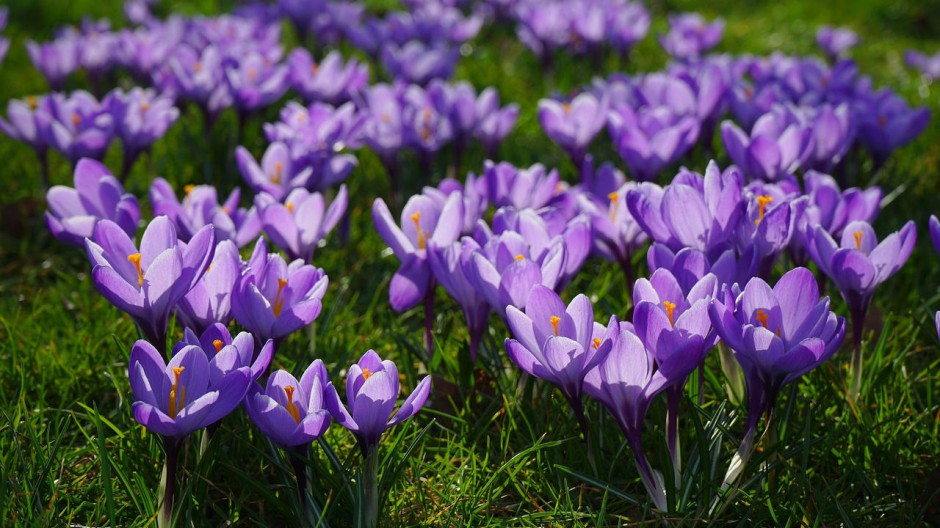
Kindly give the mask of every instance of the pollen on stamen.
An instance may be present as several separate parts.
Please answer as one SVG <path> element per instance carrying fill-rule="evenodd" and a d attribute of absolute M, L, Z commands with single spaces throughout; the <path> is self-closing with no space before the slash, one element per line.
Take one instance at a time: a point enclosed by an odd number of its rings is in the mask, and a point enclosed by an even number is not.
<path fill-rule="evenodd" d="M 565 114 L 569 114 L 571 111 L 571 104 L 567 102 L 563 103 L 562 102 L 562 107 Z"/>
<path fill-rule="evenodd" d="M 595 338 L 592 340 L 592 344 L 594 349 L 598 349 L 602 342 L 601 339 L 597 338 Z"/>
<path fill-rule="evenodd" d="M 274 174 L 270 178 L 271 183 L 280 184 L 282 177 L 282 173 L 284 166 L 283 162 L 278 161 L 274 165 Z"/>
<path fill-rule="evenodd" d="M 194 190 L 195 186 L 194 184 L 188 184 L 184 186 L 184 191 L 187 196 Z"/>
<path fill-rule="evenodd" d="M 127 256 L 127 260 L 134 264 L 138 275 L 138 286 L 141 287 L 144 279 L 144 275 L 141 268 L 141 253 L 135 253 Z"/>
<path fill-rule="evenodd" d="M 769 317 L 767 313 L 762 309 L 758 309 L 755 313 L 755 318 L 766 330 L 768 327 L 768 321 Z"/>
<path fill-rule="evenodd" d="M 275 316 L 278 317 L 282 311 L 284 304 L 284 289 L 289 282 L 285 279 L 278 278 L 278 289 L 276 293 L 275 298 L 272 304 L 272 310 Z"/>
<path fill-rule="evenodd" d="M 558 336 L 558 326 L 561 320 L 562 319 L 558 316 L 554 315 L 550 317 L 550 322 L 553 328 L 554 334 L 556 336 Z"/>
<path fill-rule="evenodd" d="M 611 210 L 610 215 L 610 219 L 613 221 L 616 217 L 617 207 L 616 203 L 619 198 L 619 193 L 615 191 L 608 194 L 608 196 L 610 203 L 610 208 Z"/>
<path fill-rule="evenodd" d="M 861 245 L 863 236 L 863 232 L 861 231 L 854 231 L 853 235 L 857 250 L 861 250 Z"/>
<path fill-rule="evenodd" d="M 514 258 L 515 261 L 519 261 L 524 260 L 524 256 L 521 254 L 517 254 Z"/>
<path fill-rule="evenodd" d="M 71 121 L 73 125 L 74 126 L 78 126 L 81 121 L 81 117 L 76 113 L 73 113 L 71 117 Z"/>
<path fill-rule="evenodd" d="M 757 226 L 763 219 L 765 215 L 767 205 L 773 201 L 772 197 L 768 195 L 762 195 L 757 197 L 757 201 L 759 209 L 758 212 L 758 219 L 754 221 Z"/>
<path fill-rule="evenodd" d="M 370 370 L 366 368 L 367 369 L 363 369 L 363 379 L 367 381 L 372 374 Z"/>
<path fill-rule="evenodd" d="M 426 238 L 422 229 L 419 222 L 422 212 L 418 211 L 411 215 L 410 214 L 410 218 L 414 223 L 417 234 L 417 240 L 419 249 L 426 249 Z"/>
<path fill-rule="evenodd" d="M 669 301 L 663 301 L 663 304 L 666 311 L 671 326 L 675 325 L 674 317 L 674 313 L 676 306 L 676 304 Z"/>
<path fill-rule="evenodd" d="M 293 395 L 296 389 L 292 386 L 285 386 L 284 389 L 287 399 L 288 403 L 285 407 L 296 423 L 300 424 L 300 414 L 298 406 L 293 402 Z"/>
<path fill-rule="evenodd" d="M 212 343 L 217 353 L 218 352 L 222 350 L 224 344 L 223 341 L 217 339 L 212 341 Z"/>
<path fill-rule="evenodd" d="M 34 96 L 28 96 L 27 99 L 27 104 L 30 110 L 35 110 L 38 106 L 37 102 L 37 98 Z"/>
<path fill-rule="evenodd" d="M 293 204 L 289 203 L 288 203 L 284 205 L 286 206 L 285 207 L 288 211 L 292 213 L 294 212 L 294 208 Z"/>

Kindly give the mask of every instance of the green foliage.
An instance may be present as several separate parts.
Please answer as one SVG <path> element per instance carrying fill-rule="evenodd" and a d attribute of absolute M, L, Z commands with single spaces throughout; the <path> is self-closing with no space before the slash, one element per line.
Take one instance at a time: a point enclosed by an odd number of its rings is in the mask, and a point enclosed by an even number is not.
<path fill-rule="evenodd" d="M 898 192 L 876 223 L 879 233 L 892 231 L 914 217 L 923 236 L 907 266 L 878 293 L 865 342 L 866 372 L 860 404 L 852 408 L 845 399 L 849 347 L 780 396 L 776 443 L 763 439 L 736 494 L 724 497 L 718 490 L 727 464 L 743 433 L 743 410 L 727 401 L 716 354 L 707 361 L 704 406 L 690 393 L 682 408 L 683 479 L 666 515 L 652 512 L 624 441 L 613 421 L 592 401 L 586 407 L 595 437 L 587 450 L 565 401 L 550 385 L 520 375 L 501 352 L 506 329 L 494 315 L 475 369 L 467 359 L 467 336 L 459 309 L 440 292 L 434 329 L 438 348 L 433 360 L 422 366 L 422 311 L 395 314 L 387 304 L 388 279 L 397 265 L 373 230 L 369 213 L 373 197 L 388 195 L 383 169 L 372 154 L 360 153 L 361 165 L 350 178 L 351 239 L 344 248 L 332 237 L 315 260 L 332 277 L 324 311 L 313 330 L 290 337 L 273 364 L 298 373 L 317 356 L 325 361 L 335 382 L 342 380 L 345 367 L 370 347 L 398 362 L 409 391 L 426 371 L 435 377 L 431 404 L 414 419 L 387 434 L 382 445 L 381 487 L 388 492 L 381 515 L 385 526 L 521 526 L 696 525 L 707 521 L 730 525 L 821 526 L 915 525 L 939 502 L 935 475 L 940 461 L 940 359 L 931 314 L 939 307 L 937 259 L 926 235 L 926 216 L 937 211 L 940 127 L 933 126 L 874 175 L 863 165 L 849 177 L 862 186 L 876 183 Z M 4 159 L 0 264 L 0 519 L 15 526 L 145 526 L 154 523 L 163 453 L 159 441 L 132 420 L 126 356 L 136 336 L 132 322 L 94 292 L 83 252 L 60 245 L 47 234 L 42 219 L 44 204 L 36 160 L 28 148 L 0 136 L 0 159 Z M 856 55 L 862 71 L 915 103 L 940 113 L 940 89 L 904 69 L 901 56 L 909 46 L 932 52 L 940 49 L 940 15 L 925 2 L 876 0 L 775 2 L 670 0 L 653 3 L 654 33 L 665 29 L 665 12 L 699 9 L 728 22 L 722 51 L 738 53 L 812 53 L 816 25 L 831 22 L 854 27 L 864 40 Z M 181 525 L 301 526 L 305 519 L 288 461 L 239 412 L 225 419 L 200 457 L 201 434 L 183 446 L 183 488 L 177 507 Z M 616 56 L 593 61 L 559 56 L 549 74 L 515 38 L 510 27 L 486 27 L 458 68 L 458 78 L 497 87 L 504 101 L 516 101 L 523 107 L 517 127 L 500 152 L 513 163 L 559 166 L 570 180 L 575 170 L 541 132 L 535 114 L 537 100 L 554 91 L 567 92 L 621 67 Z M 143 197 L 153 175 L 162 175 L 176 185 L 207 180 L 226 190 L 241 183 L 233 160 L 235 116 L 224 114 L 212 137 L 205 138 L 198 113 L 190 109 L 132 174 L 127 190 Z M 30 66 L 23 44 L 27 38 L 47 39 L 60 24 L 77 23 L 84 14 L 122 20 L 120 1 L 17 0 L 10 3 L 12 50 L 1 66 L 0 101 L 44 91 L 43 79 Z M 336 425 L 305 458 L 313 479 L 308 499 L 325 526 L 351 526 L 361 458 L 350 435 Z M 615 265 L 591 261 L 564 296 L 586 291 L 600 313 L 627 314 L 630 296 Z M 652 465 L 671 475 L 663 437 L 664 406 L 659 401 L 650 414 L 644 439 Z M 638 45 L 625 69 L 630 72 L 658 70 L 666 61 L 652 36 Z M 212 13 L 231 8 L 231 2 L 165 2 L 162 12 Z M 259 125 L 277 116 L 272 108 L 247 126 L 245 144 L 257 154 L 264 148 Z M 71 184 L 71 170 L 63 159 L 52 156 L 52 182 Z M 417 192 L 422 182 L 414 160 L 406 160 L 405 193 Z M 471 148 L 466 166 L 479 172 L 483 153 Z M 620 163 L 601 140 L 595 153 Z M 119 146 L 105 160 L 111 168 L 119 167 Z M 446 151 L 435 168 L 437 179 L 445 175 Z M 696 153 L 691 165 L 702 170 L 706 157 Z M 86 86 L 80 77 L 69 88 Z"/>

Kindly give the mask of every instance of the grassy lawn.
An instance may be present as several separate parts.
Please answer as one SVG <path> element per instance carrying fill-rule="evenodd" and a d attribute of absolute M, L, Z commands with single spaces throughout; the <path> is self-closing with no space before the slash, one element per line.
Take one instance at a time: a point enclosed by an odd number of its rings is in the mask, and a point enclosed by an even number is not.
<path fill-rule="evenodd" d="M 382 486 L 389 490 L 381 518 L 385 526 L 553 526 L 662 525 L 648 501 L 618 427 L 596 402 L 587 402 L 596 457 L 594 470 L 568 405 L 554 386 L 522 375 L 502 351 L 507 329 L 494 315 L 477 366 L 468 364 L 466 327 L 458 307 L 440 291 L 435 329 L 438 351 L 428 365 L 422 360 L 423 314 L 419 308 L 397 315 L 388 305 L 388 283 L 398 264 L 374 230 L 369 212 L 374 197 L 388 195 L 388 183 L 376 156 L 364 150 L 350 180 L 351 237 L 345 247 L 333 236 L 314 260 L 331 277 L 323 312 L 310 331 L 293 334 L 279 350 L 273 366 L 299 373 L 315 358 L 323 358 L 335 383 L 343 379 L 344 369 L 370 347 L 398 363 L 409 391 L 426 371 L 435 379 L 430 403 L 416 418 L 389 432 L 382 443 Z M 691 396 L 683 402 L 680 423 L 686 465 L 678 510 L 665 516 L 669 524 L 691 525 L 706 521 L 755 526 L 917 526 L 940 508 L 940 358 L 932 316 L 940 306 L 940 266 L 927 234 L 927 215 L 940 212 L 940 128 L 933 122 L 915 142 L 898 151 L 880 172 L 850 175 L 859 185 L 879 184 L 891 198 L 874 226 L 882 236 L 915 219 L 920 241 L 906 266 L 876 294 L 865 341 L 866 373 L 859 406 L 846 402 L 848 342 L 831 361 L 785 389 L 778 404 L 779 441 L 751 459 L 739 493 L 708 512 L 744 427 L 743 408 L 728 401 L 716 354 L 710 356 L 704 406 Z M 38 164 L 30 148 L 0 136 L 0 212 L 0 526 L 141 526 L 153 523 L 163 457 L 159 441 L 133 420 L 127 370 L 128 353 L 137 336 L 133 323 L 94 291 L 85 254 L 60 244 L 46 231 Z M 940 117 L 940 85 L 929 85 L 903 66 L 904 50 L 940 51 L 940 11 L 919 0 L 764 1 L 651 1 L 652 33 L 634 49 L 627 72 L 661 70 L 667 60 L 652 34 L 666 30 L 666 12 L 693 10 L 726 19 L 722 52 L 813 54 L 815 29 L 822 23 L 850 26 L 864 41 L 854 52 L 862 72 Z M 182 458 L 181 526 L 293 526 L 301 523 L 289 465 L 240 410 L 228 417 L 200 456 L 200 435 L 192 436 Z M 505 160 L 524 166 L 539 161 L 575 180 L 574 168 L 542 132 L 536 117 L 537 100 L 554 92 L 568 92 L 621 68 L 615 56 L 598 63 L 560 56 L 550 76 L 507 26 L 485 27 L 458 68 L 456 79 L 498 88 L 502 100 L 521 104 L 519 123 L 500 151 Z M 242 181 L 234 162 L 235 118 L 226 112 L 207 143 L 198 112 L 190 108 L 135 170 L 126 187 L 144 203 L 151 178 L 160 174 L 177 187 L 208 178 L 226 193 Z M 85 14 L 123 24 L 122 5 L 116 0 L 15 0 L 9 2 L 11 49 L 0 69 L 0 102 L 45 91 L 45 82 L 26 57 L 26 39 L 48 40 L 58 26 L 78 23 Z M 357 486 L 347 480 L 361 462 L 353 437 L 336 423 L 309 454 L 316 498 L 330 526 L 351 526 Z M 587 293 L 599 314 L 626 314 L 631 297 L 616 265 L 591 259 L 562 297 Z M 653 466 L 666 467 L 668 456 L 663 439 L 665 404 L 658 399 L 647 420 L 644 440 Z M 161 2 L 160 12 L 217 13 L 231 8 L 228 1 Z M 244 144 L 257 155 L 265 146 L 260 124 L 276 119 L 277 105 L 249 123 Z M 64 159 L 52 154 L 52 183 L 72 185 L 71 167 Z M 421 189 L 416 159 L 406 159 L 405 196 Z M 594 145 L 598 156 L 622 165 L 603 138 Z M 479 173 L 484 156 L 474 147 L 464 164 Z M 115 171 L 120 167 L 120 148 L 114 147 L 104 162 Z M 829 287 L 835 312 L 848 315 L 837 290 Z M 687 164 L 701 172 L 707 160 L 698 152 Z M 69 87 L 86 87 L 80 76 Z"/>

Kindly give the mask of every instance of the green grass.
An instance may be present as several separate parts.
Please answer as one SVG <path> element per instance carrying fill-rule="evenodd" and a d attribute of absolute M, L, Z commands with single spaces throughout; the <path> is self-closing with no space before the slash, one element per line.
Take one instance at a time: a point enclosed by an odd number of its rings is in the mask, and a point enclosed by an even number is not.
<path fill-rule="evenodd" d="M 374 196 L 388 195 L 384 174 L 373 155 L 362 152 L 360 166 L 350 178 L 351 240 L 342 248 L 334 238 L 316 257 L 332 279 L 315 332 L 292 335 L 279 352 L 274 366 L 299 372 L 317 356 L 325 361 L 335 382 L 342 380 L 342 370 L 370 347 L 398 363 L 409 391 L 426 371 L 435 378 L 431 402 L 414 420 L 388 433 L 382 445 L 382 485 L 388 492 L 381 518 L 385 526 L 550 526 L 662 525 L 661 516 L 652 512 L 618 428 L 596 403 L 587 402 L 598 471 L 593 470 L 575 421 L 558 391 L 544 382 L 521 376 L 501 351 L 506 330 L 494 316 L 477 366 L 466 360 L 467 336 L 459 309 L 440 292 L 435 330 L 438 351 L 428 365 L 421 361 L 423 316 L 419 309 L 397 315 L 387 306 L 387 284 L 397 265 L 371 227 L 369 209 Z M 866 370 L 861 403 L 854 408 L 845 401 L 847 346 L 826 364 L 785 390 L 778 404 L 779 441 L 751 459 L 739 493 L 708 514 L 728 462 L 743 433 L 743 409 L 727 400 L 716 355 L 709 357 L 704 407 L 687 397 L 680 415 L 685 478 L 666 523 L 771 526 L 904 526 L 921 524 L 928 509 L 936 522 L 940 457 L 940 363 L 931 314 L 940 306 L 937 259 L 927 237 L 926 216 L 939 211 L 940 128 L 932 125 L 917 141 L 898 152 L 877 176 L 864 170 L 850 176 L 863 185 L 875 180 L 888 191 L 901 190 L 875 223 L 879 233 L 891 232 L 913 217 L 922 238 L 909 262 L 877 295 L 865 344 Z M 44 204 L 37 163 L 28 148 L 0 136 L 2 222 L 0 238 L 0 526 L 143 526 L 154 520 L 162 460 L 160 443 L 133 420 L 125 363 L 135 336 L 133 323 L 94 292 L 84 254 L 55 242 L 42 224 Z M 770 2 L 720 0 L 703 5 L 690 1 L 653 2 L 654 32 L 664 30 L 666 11 L 701 9 L 706 16 L 723 16 L 728 24 L 721 50 L 736 53 L 810 53 L 817 24 L 832 23 L 854 27 L 865 42 L 855 53 L 862 71 L 916 104 L 940 114 L 940 86 L 926 84 L 903 67 L 902 54 L 909 46 L 932 52 L 940 49 L 940 15 L 925 2 L 885 0 Z M 183 492 L 179 505 L 181 525 L 295 526 L 302 522 L 289 464 L 239 411 L 226 419 L 201 458 L 197 434 L 184 449 Z M 535 58 L 503 27 L 485 28 L 458 69 L 458 78 L 498 88 L 503 99 L 523 106 L 518 125 L 500 153 L 515 164 L 546 163 L 573 177 L 572 166 L 541 132 L 535 116 L 536 101 L 554 91 L 567 92 L 617 69 L 616 58 L 605 59 L 598 71 L 586 60 L 559 57 L 553 75 L 543 75 Z M 211 180 L 226 190 L 241 182 L 233 163 L 234 117 L 225 114 L 209 144 L 202 138 L 198 114 L 190 110 L 134 172 L 127 189 L 144 198 L 152 175 L 162 175 L 176 185 L 203 181 L 208 163 Z M 44 82 L 29 64 L 23 44 L 27 38 L 47 39 L 59 25 L 78 22 L 83 14 L 121 20 L 120 1 L 17 0 L 10 5 L 13 46 L 1 68 L 0 101 L 44 91 Z M 350 435 L 336 424 L 309 453 L 314 499 L 329 526 L 351 526 L 358 488 L 354 480 L 361 459 Z M 625 314 L 630 297 L 615 265 L 591 260 L 563 297 L 586 291 L 600 314 Z M 658 401 L 649 415 L 644 441 L 653 467 L 668 469 L 663 439 L 664 405 Z M 666 59 L 651 36 L 637 46 L 627 70 L 633 72 L 661 69 Z M 259 125 L 277 114 L 274 108 L 249 124 L 246 143 L 256 154 L 264 147 Z M 231 6 L 207 1 L 166 3 L 190 13 L 214 13 Z M 71 184 L 69 164 L 55 156 L 51 165 L 53 183 Z M 414 162 L 406 174 L 406 192 L 417 192 L 421 182 Z M 483 154 L 471 149 L 466 165 L 479 171 Z M 117 169 L 119 148 L 113 148 L 105 162 Z M 609 147 L 598 141 L 596 153 L 609 158 Z M 696 155 L 693 166 L 703 170 L 705 159 Z"/>

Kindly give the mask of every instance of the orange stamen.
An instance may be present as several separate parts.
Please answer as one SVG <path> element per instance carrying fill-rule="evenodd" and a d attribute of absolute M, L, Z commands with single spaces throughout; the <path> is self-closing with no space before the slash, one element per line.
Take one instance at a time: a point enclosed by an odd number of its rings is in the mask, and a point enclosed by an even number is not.
<path fill-rule="evenodd" d="M 368 369 L 363 369 L 363 378 L 364 380 L 368 380 L 372 375 L 371 371 Z"/>
<path fill-rule="evenodd" d="M 275 316 L 275 317 L 279 317 L 284 305 L 285 300 L 284 297 L 284 288 L 287 286 L 288 282 L 287 280 L 278 278 L 278 289 L 273 303 L 272 304 L 272 310 Z"/>
<path fill-rule="evenodd" d="M 519 261 L 524 260 L 524 256 L 521 254 L 519 254 L 514 257 L 515 262 L 516 261 Z"/>
<path fill-rule="evenodd" d="M 856 245 L 856 249 L 861 250 L 861 244 L 863 235 L 863 231 L 854 231 L 853 234 L 854 240 Z"/>
<path fill-rule="evenodd" d="M 145 101 L 140 104 L 140 108 L 142 113 L 146 113 L 149 109 L 151 105 L 147 102 Z"/>
<path fill-rule="evenodd" d="M 289 203 L 288 203 L 284 205 L 286 206 L 285 207 L 288 211 L 292 213 L 294 212 L 294 208 L 293 204 Z"/>
<path fill-rule="evenodd" d="M 223 348 L 224 343 L 220 340 L 216 339 L 212 343 L 217 353 L 218 352 Z"/>
<path fill-rule="evenodd" d="M 419 222 L 422 212 L 418 211 L 410 216 L 411 220 L 414 222 L 417 233 L 419 249 L 426 249 L 426 238 L 420 226 Z"/>
<path fill-rule="evenodd" d="M 142 271 L 140 262 L 141 260 L 141 253 L 135 253 L 128 256 L 127 260 L 134 264 L 138 275 L 138 286 L 141 287 L 144 279 L 144 275 Z"/>
<path fill-rule="evenodd" d="M 553 329 L 555 336 L 558 336 L 558 326 L 561 320 L 561 318 L 554 315 L 550 317 L 550 322 L 553 328 Z"/>
<path fill-rule="evenodd" d="M 765 214 L 767 205 L 773 201 L 772 197 L 768 195 L 762 195 L 757 197 L 757 200 L 759 208 L 758 215 L 758 219 L 754 222 L 758 226 L 763 219 Z"/>
<path fill-rule="evenodd" d="M 288 400 L 286 407 L 287 411 L 291 414 L 297 424 L 299 424 L 301 420 L 298 406 L 293 402 L 293 395 L 296 389 L 292 386 L 285 386 L 284 390 Z"/>
<path fill-rule="evenodd" d="M 570 114 L 571 110 L 571 104 L 567 102 L 563 103 L 562 102 L 562 107 L 565 114 Z"/>
<path fill-rule="evenodd" d="M 78 126 L 81 121 L 81 117 L 76 113 L 73 113 L 71 117 L 71 121 L 73 125 L 74 126 Z"/>
<path fill-rule="evenodd" d="M 677 305 L 669 301 L 664 301 L 663 304 L 667 313 L 671 326 L 674 326 L 675 322 L 674 317 L 674 312 Z"/>
<path fill-rule="evenodd" d="M 183 367 L 173 367 L 174 380 L 168 399 L 168 413 L 171 419 L 175 419 L 178 413 L 185 405 L 185 387 L 179 387 L 179 382 L 181 375 L 185 368 Z"/>
<path fill-rule="evenodd" d="M 611 221 L 614 221 L 616 217 L 617 207 L 617 202 L 619 198 L 619 193 L 615 191 L 608 194 L 608 197 L 610 201 L 610 217 Z"/>
<path fill-rule="evenodd" d="M 276 162 L 274 166 L 274 174 L 270 178 L 271 183 L 277 184 L 281 184 L 282 173 L 284 166 L 283 162 Z"/>
<path fill-rule="evenodd" d="M 187 197 L 188 197 L 195 187 L 195 185 L 193 184 L 188 184 L 184 186 L 184 191 Z"/>
<path fill-rule="evenodd" d="M 755 314 L 755 318 L 766 330 L 768 327 L 768 322 L 769 316 L 764 310 L 758 309 Z"/>
<path fill-rule="evenodd" d="M 593 345 L 593 348 L 598 349 L 602 342 L 601 339 L 597 338 L 594 338 L 592 341 Z"/>
<path fill-rule="evenodd" d="M 37 106 L 38 106 L 37 102 L 37 98 L 34 96 L 28 96 L 26 100 L 27 100 L 27 104 L 30 110 L 36 110 Z"/>

